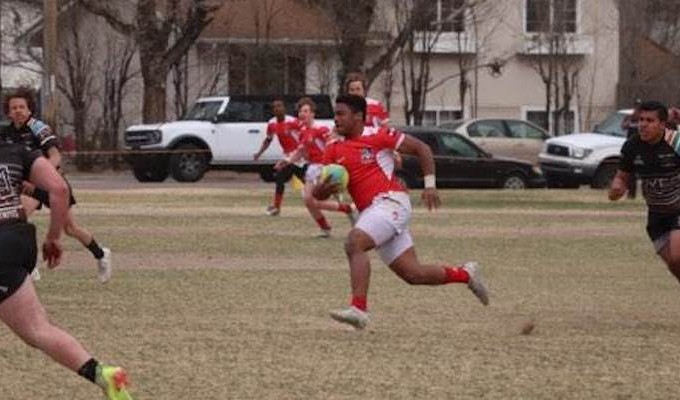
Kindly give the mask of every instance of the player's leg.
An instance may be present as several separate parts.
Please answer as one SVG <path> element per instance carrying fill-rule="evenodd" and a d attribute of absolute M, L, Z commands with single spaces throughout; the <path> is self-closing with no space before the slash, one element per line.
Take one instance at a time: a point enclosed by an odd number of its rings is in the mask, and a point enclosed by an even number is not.
<path fill-rule="evenodd" d="M 88 249 L 97 261 L 98 275 L 99 279 L 103 284 L 110 280 L 112 273 L 111 253 L 110 249 L 101 247 L 90 232 L 78 224 L 73 213 L 73 209 L 68 209 L 64 230 L 67 235 L 76 239 L 87 249 Z"/>
<path fill-rule="evenodd" d="M 666 264 L 669 270 L 680 283 L 680 230 L 673 230 L 668 232 L 666 244 L 660 249 L 659 254 Z"/>
<path fill-rule="evenodd" d="M 383 261 L 401 278 L 406 282 L 413 285 L 443 285 L 453 283 L 465 283 L 472 292 L 484 305 L 488 305 L 488 292 L 483 282 L 479 268 L 476 262 L 467 262 L 461 265 L 422 264 L 418 259 L 409 231 L 405 230 L 377 249 Z"/>
<path fill-rule="evenodd" d="M 275 173 L 275 191 L 272 203 L 267 209 L 267 215 L 274 216 L 279 216 L 282 203 L 285 190 L 285 184 L 290 180 L 293 175 L 294 169 L 293 170 L 294 165 L 288 165 Z"/>

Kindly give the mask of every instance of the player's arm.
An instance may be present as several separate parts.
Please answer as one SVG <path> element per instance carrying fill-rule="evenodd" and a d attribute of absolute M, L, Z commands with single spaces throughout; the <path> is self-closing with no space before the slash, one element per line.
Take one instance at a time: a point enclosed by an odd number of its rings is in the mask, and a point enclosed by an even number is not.
<path fill-rule="evenodd" d="M 614 201 L 619 200 L 626 193 L 629 183 L 630 173 L 620 170 L 618 170 L 615 176 L 612 181 L 610 188 L 608 192 L 608 196 L 609 200 Z"/>
<path fill-rule="evenodd" d="M 56 145 L 54 145 L 49 147 L 46 151 L 46 156 L 52 165 L 55 169 L 60 170 L 61 166 L 62 158 L 61 154 Z"/>
<path fill-rule="evenodd" d="M 668 145 L 673 148 L 676 153 L 676 154 L 680 155 L 680 132 L 677 130 L 667 129 L 664 138 Z"/>
<path fill-rule="evenodd" d="M 268 135 L 263 141 L 261 145 L 259 150 L 253 155 L 253 160 L 258 160 L 261 155 L 265 152 L 270 145 L 273 139 L 273 137 Z"/>
<path fill-rule="evenodd" d="M 67 184 L 51 163 L 45 157 L 37 157 L 31 166 L 29 180 L 49 193 L 50 207 L 50 222 L 46 237 L 43 246 L 43 256 L 48 262 L 48 267 L 53 268 L 59 265 L 61 260 L 62 250 L 60 242 L 59 242 L 64 226 L 68 209 L 68 202 L 69 190 Z"/>
<path fill-rule="evenodd" d="M 429 210 L 439 207 L 440 201 L 436 188 L 435 165 L 433 154 L 429 146 L 420 140 L 408 135 L 403 134 L 403 139 L 397 150 L 402 153 L 414 155 L 418 158 L 424 177 L 424 189 L 421 196 L 426 205 Z"/>
<path fill-rule="evenodd" d="M 282 169 L 288 165 L 293 164 L 300 160 L 304 156 L 305 152 L 304 145 L 300 144 L 293 153 L 286 157 L 278 161 L 273 169 L 278 170 Z"/>

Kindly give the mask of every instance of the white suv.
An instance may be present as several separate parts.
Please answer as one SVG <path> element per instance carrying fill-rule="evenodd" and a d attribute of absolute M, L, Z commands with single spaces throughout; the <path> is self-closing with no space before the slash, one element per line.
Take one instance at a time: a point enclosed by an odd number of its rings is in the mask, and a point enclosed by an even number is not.
<path fill-rule="evenodd" d="M 271 181 L 274 163 L 282 157 L 282 151 L 276 139 L 258 161 L 253 161 L 253 154 L 257 152 L 265 137 L 267 121 L 272 117 L 271 106 L 274 96 L 221 96 L 200 98 L 181 120 L 165 123 L 130 126 L 125 132 L 125 147 L 131 153 L 127 160 L 132 166 L 135 177 L 142 182 L 159 182 L 165 180 L 169 174 L 179 182 L 192 182 L 200 180 L 209 168 L 224 169 L 247 172 L 259 172 L 263 179 Z M 317 106 L 316 116 L 319 123 L 333 127 L 333 113 L 329 95 L 310 95 Z M 288 114 L 295 114 L 295 102 L 302 96 L 281 96 L 285 103 Z"/>
<path fill-rule="evenodd" d="M 626 140 L 626 132 L 620 127 L 626 116 L 632 114 L 632 110 L 619 110 L 600 124 L 596 125 L 593 133 L 579 133 L 556 137 L 547 140 L 542 151 L 539 155 L 539 164 L 549 187 L 577 187 L 583 184 L 589 184 L 594 188 L 607 188 L 618 168 L 621 148 Z"/>

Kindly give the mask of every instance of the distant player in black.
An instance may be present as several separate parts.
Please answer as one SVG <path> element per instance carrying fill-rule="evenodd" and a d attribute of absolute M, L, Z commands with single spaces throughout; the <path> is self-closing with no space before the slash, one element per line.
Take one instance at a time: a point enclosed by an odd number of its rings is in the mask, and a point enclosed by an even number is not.
<path fill-rule="evenodd" d="M 11 124 L 0 132 L 0 138 L 6 142 L 20 144 L 31 150 L 40 150 L 57 170 L 60 170 L 61 156 L 58 147 L 58 141 L 51 128 L 41 121 L 33 117 L 32 112 L 34 108 L 34 98 L 32 90 L 25 88 L 21 88 L 6 96 L 3 103 L 4 112 L 11 119 Z M 100 282 L 105 283 L 111 278 L 111 253 L 109 249 L 100 247 L 94 238 L 92 234 L 77 224 L 69 206 L 65 227 L 66 234 L 79 240 L 93 255 L 97 261 L 98 275 Z M 21 200 L 28 216 L 43 205 L 50 207 L 49 198 L 46 191 L 27 182 L 24 186 L 24 195 Z M 70 206 L 77 204 L 71 192 L 70 197 Z"/>
<path fill-rule="evenodd" d="M 36 151 L 30 151 L 20 144 L 0 143 L 0 320 L 27 344 L 42 351 L 56 362 L 89 380 L 102 388 L 110 400 L 132 399 L 126 389 L 127 383 L 126 373 L 122 368 L 104 365 L 95 360 L 74 337 L 51 322 L 37 296 L 32 280 L 28 278 L 37 261 L 36 228 L 28 222 L 22 206 L 22 182 L 29 181 L 45 190 L 51 203 L 50 224 L 42 247 L 43 257 L 51 268 L 58 267 L 62 257 L 61 235 L 67 218 L 69 190 L 67 184 L 52 165 Z"/>
<path fill-rule="evenodd" d="M 650 101 L 640 104 L 639 125 L 639 134 L 627 140 L 622 149 L 622 157 L 619 168 L 609 191 L 609 200 L 619 200 L 626 192 L 630 180 L 636 173 L 642 181 L 642 192 L 648 207 L 648 217 L 647 232 L 654 245 L 656 251 L 665 262 L 675 277 L 680 281 L 680 133 L 667 129 L 668 109 L 662 103 Z"/>

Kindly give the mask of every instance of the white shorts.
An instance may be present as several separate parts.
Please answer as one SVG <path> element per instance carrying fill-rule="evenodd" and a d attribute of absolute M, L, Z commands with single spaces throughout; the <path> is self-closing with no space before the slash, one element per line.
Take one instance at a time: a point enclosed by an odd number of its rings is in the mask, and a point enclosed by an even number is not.
<path fill-rule="evenodd" d="M 316 182 L 321 174 L 321 172 L 323 168 L 323 164 L 318 163 L 314 163 L 312 164 L 308 164 L 305 175 L 305 182 L 308 183 L 316 183 Z"/>
<path fill-rule="evenodd" d="M 407 250 L 414 245 L 408 227 L 411 216 L 411 205 L 409 195 L 403 192 L 391 192 L 378 195 L 370 206 L 362 211 L 355 226 L 370 236 L 376 244 L 376 250 L 385 264 L 389 265 Z"/>

